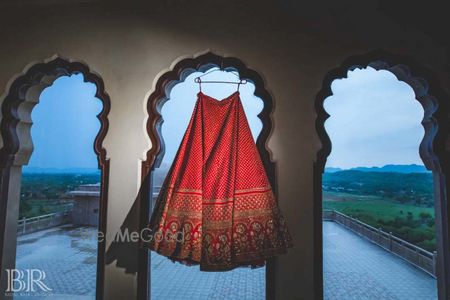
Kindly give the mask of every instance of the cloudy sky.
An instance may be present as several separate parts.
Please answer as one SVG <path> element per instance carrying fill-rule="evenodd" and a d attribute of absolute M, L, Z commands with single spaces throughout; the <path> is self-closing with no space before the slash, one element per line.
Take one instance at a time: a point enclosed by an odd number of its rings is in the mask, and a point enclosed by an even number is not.
<path fill-rule="evenodd" d="M 332 85 L 333 95 L 326 99 L 325 108 L 331 116 L 325 125 L 332 142 L 332 152 L 327 163 L 328 167 L 349 168 L 359 166 L 382 166 L 386 164 L 422 164 L 417 150 L 424 133 L 421 123 L 423 115 L 421 105 L 415 100 L 412 89 L 406 84 L 397 80 L 392 73 L 368 68 L 362 70 L 358 69 L 348 73 L 348 78 L 334 81 Z M 97 164 L 92 145 L 100 126 L 96 115 L 102 110 L 101 101 L 95 97 L 95 85 L 83 82 L 82 74 L 69 77 L 61 77 L 50 87 L 44 90 L 40 98 L 41 102 L 34 109 L 32 115 L 33 122 L 32 135 L 35 147 L 30 163 L 30 167 L 59 168 L 96 168 Z M 170 91 L 170 98 L 163 107 L 162 114 L 164 120 L 162 131 L 167 150 L 163 162 L 170 164 L 177 150 L 192 113 L 199 89 L 199 85 L 193 81 L 201 73 L 197 72 L 192 74 Z M 249 83 L 240 87 L 242 102 L 255 139 L 263 126 L 257 117 L 263 106 L 262 100 L 253 95 L 255 86 Z M 204 93 L 220 100 L 236 91 L 236 85 L 216 84 L 204 84 L 202 88 Z M 202 80 L 238 80 L 232 73 L 219 71 L 206 75 Z"/>
<path fill-rule="evenodd" d="M 421 124 L 424 112 L 420 104 L 416 101 L 412 88 L 404 82 L 398 81 L 394 75 L 387 71 L 377 71 L 371 68 L 348 71 L 348 78 L 334 81 L 332 85 L 333 95 L 327 98 L 325 102 L 325 109 L 331 116 L 326 123 L 326 129 L 332 142 L 332 152 L 328 159 L 327 166 L 334 167 L 349 168 L 359 166 L 382 166 L 388 164 L 423 164 L 419 156 L 418 148 L 424 134 L 424 130 Z"/>

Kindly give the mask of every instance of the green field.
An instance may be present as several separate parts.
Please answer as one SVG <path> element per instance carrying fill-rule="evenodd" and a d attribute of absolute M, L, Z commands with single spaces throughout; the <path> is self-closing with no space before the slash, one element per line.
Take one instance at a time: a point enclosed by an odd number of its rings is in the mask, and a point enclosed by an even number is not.
<path fill-rule="evenodd" d="M 408 212 L 412 213 L 414 219 L 418 219 L 421 212 L 429 213 L 434 218 L 434 208 L 416 206 L 411 204 L 404 204 L 376 196 L 363 196 L 351 194 L 335 192 L 324 192 L 323 196 L 324 202 L 324 209 L 335 209 L 343 212 L 348 215 L 353 215 L 360 214 L 365 212 L 377 219 L 381 218 L 389 220 L 393 220 L 398 216 L 406 215 Z"/>
<path fill-rule="evenodd" d="M 395 200 L 390 200 L 385 197 L 365 195 L 359 195 L 337 192 L 323 191 L 323 210 L 335 210 L 356 218 L 368 224 L 377 228 L 381 228 L 387 232 L 392 232 L 395 236 L 399 237 L 430 251 L 436 250 L 434 215 L 434 208 L 417 206 L 412 204 L 402 203 Z"/>

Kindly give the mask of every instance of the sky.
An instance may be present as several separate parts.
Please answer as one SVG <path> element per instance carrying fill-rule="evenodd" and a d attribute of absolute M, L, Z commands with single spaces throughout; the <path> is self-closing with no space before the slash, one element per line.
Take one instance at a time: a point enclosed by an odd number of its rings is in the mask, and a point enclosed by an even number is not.
<path fill-rule="evenodd" d="M 97 158 L 92 146 L 100 127 L 100 122 L 96 117 L 103 107 L 101 101 L 95 97 L 96 88 L 94 84 L 84 82 L 82 74 L 60 77 L 49 87 L 42 92 L 39 104 L 33 109 L 32 116 L 33 125 L 31 132 L 34 145 L 34 150 L 28 166 L 24 168 L 24 172 L 36 169 L 60 169 L 97 168 Z M 170 93 L 170 99 L 164 105 L 161 113 L 164 120 L 162 128 L 162 133 L 166 146 L 166 153 L 162 163 L 171 164 L 175 155 L 192 114 L 199 90 L 199 84 L 194 82 L 194 78 L 204 73 L 196 72 L 191 74 L 182 82 L 174 86 Z M 262 124 L 257 116 L 264 106 L 262 100 L 254 95 L 254 85 L 250 82 L 240 86 L 240 95 L 255 141 L 262 128 Z M 202 89 L 204 93 L 218 99 L 223 99 L 236 91 L 237 86 L 228 84 L 203 84 Z M 239 79 L 231 72 L 219 71 L 206 75 L 203 80 L 216 80 L 235 81 Z"/>
<path fill-rule="evenodd" d="M 327 162 L 327 167 L 339 167 L 345 169 L 360 166 L 382 166 L 388 164 L 423 164 L 419 156 L 418 148 L 424 132 L 421 122 L 423 115 L 423 110 L 409 85 L 396 79 L 394 75 L 387 71 L 377 71 L 369 67 L 348 72 L 348 78 L 332 81 L 332 95 L 325 100 L 324 106 L 330 117 L 326 122 L 325 126 L 332 143 L 332 151 Z M 39 104 L 35 106 L 32 115 L 33 124 L 31 133 L 35 148 L 28 167 L 39 168 L 97 168 L 96 156 L 93 149 L 94 140 L 100 127 L 100 122 L 96 117 L 102 108 L 101 101 L 95 97 L 96 88 L 94 84 L 84 82 L 82 74 L 61 77 L 42 92 Z M 191 74 L 171 89 L 169 99 L 164 105 L 161 112 L 163 119 L 162 133 L 166 146 L 166 153 L 162 162 L 168 165 L 172 162 L 192 114 L 199 90 L 199 86 L 193 79 L 204 73 L 196 72 Z M 255 140 L 261 131 L 262 124 L 257 116 L 264 106 L 262 100 L 254 95 L 255 86 L 250 82 L 240 87 L 241 100 Z M 236 91 L 237 86 L 229 84 L 202 84 L 202 92 L 217 99 L 223 99 Z M 220 71 L 205 75 L 202 80 L 216 80 L 237 81 L 236 73 Z"/>
<path fill-rule="evenodd" d="M 83 75 L 64 76 L 59 78 L 49 87 L 43 90 L 40 97 L 40 101 L 34 108 L 32 112 L 32 124 L 31 132 L 34 148 L 28 168 L 49 168 L 56 169 L 79 168 L 97 168 L 97 158 L 93 148 L 94 140 L 100 128 L 100 123 L 96 116 L 100 113 L 102 106 L 101 100 L 95 97 L 96 88 L 95 84 L 83 82 Z"/>
<path fill-rule="evenodd" d="M 169 99 L 163 106 L 161 113 L 164 122 L 162 126 L 162 134 L 166 148 L 166 152 L 163 158 L 162 164 L 171 164 L 187 127 L 194 108 L 199 90 L 199 84 L 194 82 L 194 78 L 205 73 L 195 72 L 186 77 L 184 81 L 179 83 L 172 88 L 170 92 Z M 254 95 L 255 85 L 250 82 L 240 86 L 239 91 L 244 110 L 249 123 L 255 141 L 262 128 L 262 124 L 260 120 L 257 116 L 263 108 L 263 104 L 262 100 Z M 202 84 L 202 91 L 203 93 L 219 100 L 223 99 L 232 94 L 236 91 L 238 85 L 230 84 Z M 201 80 L 224 81 L 230 81 L 235 82 L 240 80 L 235 73 L 217 70 L 217 71 L 205 75 Z M 214 69 L 209 69 L 206 73 Z"/>
<path fill-rule="evenodd" d="M 327 167 L 339 167 L 345 169 L 360 166 L 383 166 L 387 164 L 414 164 L 423 165 L 418 152 L 419 146 L 424 134 L 424 130 L 421 124 L 424 113 L 423 108 L 417 100 L 411 87 L 407 84 L 398 80 L 391 72 L 382 70 L 378 71 L 369 67 L 365 69 L 357 69 L 348 72 L 348 78 L 332 81 L 332 95 L 325 100 L 324 106 L 330 117 L 326 122 L 325 127 L 332 143 L 332 150 L 327 162 Z"/>

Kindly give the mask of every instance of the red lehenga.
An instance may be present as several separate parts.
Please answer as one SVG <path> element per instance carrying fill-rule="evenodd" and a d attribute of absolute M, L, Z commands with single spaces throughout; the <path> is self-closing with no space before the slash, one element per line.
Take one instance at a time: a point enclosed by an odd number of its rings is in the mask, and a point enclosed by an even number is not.
<path fill-rule="evenodd" d="M 189 264 L 199 264 L 202 271 L 225 271 L 240 266 L 262 266 L 266 259 L 285 252 L 292 244 L 286 224 L 280 212 L 251 133 L 239 96 L 237 92 L 220 101 L 206 95 L 200 92 L 189 124 L 171 168 L 166 178 L 156 203 L 149 226 L 155 235 L 149 245 L 150 249 L 171 259 Z"/>

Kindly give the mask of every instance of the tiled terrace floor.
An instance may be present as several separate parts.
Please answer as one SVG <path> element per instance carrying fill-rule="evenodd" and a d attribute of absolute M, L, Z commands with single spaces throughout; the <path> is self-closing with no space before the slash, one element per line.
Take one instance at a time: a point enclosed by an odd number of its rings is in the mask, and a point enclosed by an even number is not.
<path fill-rule="evenodd" d="M 414 267 L 405 261 L 346 229 L 342 226 L 333 222 L 324 221 L 323 225 L 324 245 L 324 298 L 328 300 L 395 300 L 399 299 L 412 300 L 425 300 L 437 298 L 436 280 L 424 272 Z"/>
<path fill-rule="evenodd" d="M 16 269 L 37 269 L 44 270 L 47 276 L 43 282 L 53 291 L 45 293 L 41 293 L 42 297 L 36 297 L 36 293 L 17 295 L 13 299 L 27 300 L 48 299 L 63 300 L 67 299 L 82 300 L 95 298 L 96 257 L 97 255 L 96 230 L 92 228 L 74 228 L 70 226 L 61 226 L 18 237 Z M 152 300 L 201 300 L 205 299 L 254 300 L 261 300 L 265 298 L 265 268 L 252 269 L 242 268 L 227 272 L 200 272 L 198 267 L 190 267 L 174 263 L 163 257 L 152 252 Z"/>
<path fill-rule="evenodd" d="M 190 267 L 172 262 L 166 258 L 152 252 L 152 299 L 159 300 L 205 300 L 209 299 L 246 300 L 261 300 L 265 299 L 265 268 L 250 269 L 248 268 L 240 268 L 226 272 L 200 272 L 199 267 L 192 266 Z"/>
<path fill-rule="evenodd" d="M 97 247 L 96 238 L 96 230 L 92 228 L 75 227 L 65 225 L 18 237 L 16 261 L 16 268 L 20 270 L 27 269 L 38 269 L 43 270 L 46 274 L 46 278 L 42 281 L 53 291 L 47 292 L 42 292 L 38 289 L 38 293 L 23 293 L 19 296 L 15 294 L 14 299 L 26 299 L 35 300 L 39 299 L 72 300 L 95 300 L 96 270 Z"/>
<path fill-rule="evenodd" d="M 416 300 L 436 299 L 436 281 L 429 275 L 415 268 L 406 262 L 333 222 L 324 222 L 324 273 L 325 299 L 330 300 L 372 299 L 379 300 L 401 299 Z M 95 290 L 96 250 L 95 230 L 86 231 L 68 226 L 62 226 L 19 237 L 17 256 L 17 269 L 34 268 L 45 270 L 47 276 L 45 282 L 53 291 L 45 297 L 15 296 L 15 299 L 75 299 L 94 299 Z M 265 269 L 239 269 L 229 272 L 218 273 L 210 272 L 200 272 L 198 267 L 189 267 L 174 263 L 152 252 L 152 298 L 156 300 L 183 300 L 222 299 L 257 300 L 264 299 Z"/>

